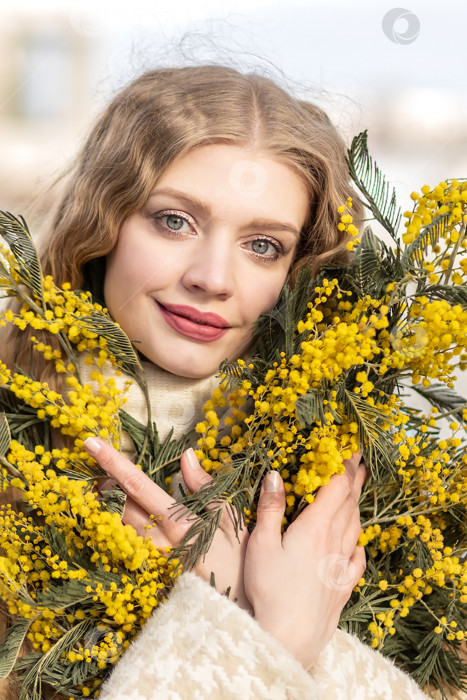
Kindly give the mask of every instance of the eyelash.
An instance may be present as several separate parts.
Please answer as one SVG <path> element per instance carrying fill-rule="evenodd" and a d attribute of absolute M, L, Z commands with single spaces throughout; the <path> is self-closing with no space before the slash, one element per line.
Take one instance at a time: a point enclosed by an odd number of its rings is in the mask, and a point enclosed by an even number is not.
<path fill-rule="evenodd" d="M 179 233 L 176 229 L 172 229 L 166 225 L 162 224 L 162 219 L 171 216 L 176 217 L 194 227 L 195 225 L 194 221 L 186 216 L 175 210 L 166 210 L 150 216 L 155 221 L 156 225 L 164 230 L 176 235 Z M 255 241 L 265 241 L 271 244 L 274 248 L 276 252 L 272 255 L 263 255 L 256 253 L 252 250 L 250 251 L 253 256 L 262 262 L 275 262 L 285 254 L 283 246 L 276 240 L 267 236 L 263 235 L 253 240 Z"/>

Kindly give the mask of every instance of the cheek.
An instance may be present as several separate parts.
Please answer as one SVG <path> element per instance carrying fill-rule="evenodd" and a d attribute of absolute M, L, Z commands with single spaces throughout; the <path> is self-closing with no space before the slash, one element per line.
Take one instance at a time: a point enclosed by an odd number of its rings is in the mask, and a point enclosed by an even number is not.
<path fill-rule="evenodd" d="M 105 288 L 115 295 L 128 297 L 128 293 L 144 292 L 154 287 L 162 282 L 170 267 L 161 263 L 164 257 L 147 250 L 144 246 L 126 244 L 122 241 L 122 245 L 117 248 L 114 255 L 108 262 L 105 283 Z"/>
<path fill-rule="evenodd" d="M 276 275 L 274 279 L 268 279 L 260 281 L 259 277 L 255 278 L 249 287 L 248 298 L 244 300 L 245 307 L 248 311 L 250 317 L 254 321 L 258 318 L 260 314 L 273 308 L 278 300 L 287 276 L 287 270 L 280 275 Z"/>

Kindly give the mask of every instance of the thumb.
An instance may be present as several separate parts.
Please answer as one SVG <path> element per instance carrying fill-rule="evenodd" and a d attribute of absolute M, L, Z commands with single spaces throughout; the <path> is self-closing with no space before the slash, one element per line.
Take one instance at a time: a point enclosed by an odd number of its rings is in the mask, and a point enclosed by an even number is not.
<path fill-rule="evenodd" d="M 211 481 L 212 477 L 202 468 L 196 455 L 193 448 L 188 448 L 182 455 L 180 463 L 183 479 L 190 492 L 195 493 L 205 484 Z"/>
<path fill-rule="evenodd" d="M 255 528 L 264 531 L 269 531 L 280 534 L 282 521 L 285 510 L 285 491 L 283 481 L 279 473 L 275 469 L 268 472 L 263 480 L 257 507 L 257 519 Z"/>
<path fill-rule="evenodd" d="M 189 447 L 182 455 L 180 463 L 183 479 L 187 487 L 192 493 L 196 493 L 205 485 L 213 481 L 213 477 L 202 468 L 196 455 L 193 449 Z M 234 522 L 231 515 L 227 512 L 227 508 L 223 507 L 220 520 L 220 528 L 226 532 L 231 532 L 235 529 Z M 204 507 L 207 511 L 218 507 L 218 501 L 211 504 L 209 503 Z M 248 530 L 240 528 L 245 536 Z"/>

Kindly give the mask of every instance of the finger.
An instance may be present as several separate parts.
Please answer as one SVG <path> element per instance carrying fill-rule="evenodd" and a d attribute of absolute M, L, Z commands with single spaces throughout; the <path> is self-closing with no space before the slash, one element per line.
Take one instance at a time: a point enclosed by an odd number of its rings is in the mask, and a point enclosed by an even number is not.
<path fill-rule="evenodd" d="M 361 491 L 368 478 L 369 473 L 367 465 L 363 462 L 360 462 L 358 466 L 357 471 L 355 478 L 355 483 L 358 488 Z"/>
<path fill-rule="evenodd" d="M 361 532 L 360 511 L 358 506 L 355 506 L 353 516 L 352 518 L 343 532 L 342 541 L 342 553 L 346 556 L 350 557 L 354 551 Z"/>
<path fill-rule="evenodd" d="M 122 522 L 133 527 L 139 536 L 146 537 L 151 537 L 152 541 L 159 547 L 171 546 L 166 537 L 162 534 L 162 530 L 160 526 L 160 516 L 151 516 L 144 510 L 131 498 L 127 496 L 122 516 Z M 109 493 L 119 487 L 115 479 L 105 478 L 99 480 L 98 492 L 100 497 L 105 498 Z"/>
<path fill-rule="evenodd" d="M 270 470 L 266 475 L 263 480 L 257 507 L 257 518 L 254 531 L 255 537 L 263 537 L 268 539 L 273 543 L 281 544 L 281 527 L 286 505 L 284 483 L 279 473 L 274 470 Z"/>
<path fill-rule="evenodd" d="M 349 566 L 353 566 L 353 583 L 352 588 L 354 588 L 357 584 L 360 579 L 364 575 L 366 568 L 366 557 L 364 547 L 357 546 L 354 551 L 349 561 Z"/>
<path fill-rule="evenodd" d="M 156 518 L 152 519 L 148 516 L 147 512 L 140 507 L 137 503 L 130 498 L 127 498 L 122 518 L 123 523 L 131 526 L 136 530 L 137 534 L 143 537 L 150 537 L 154 544 L 160 548 L 170 547 L 173 544 L 168 540 L 160 526 L 160 521 Z"/>
<path fill-rule="evenodd" d="M 177 537 L 182 530 L 182 536 L 189 525 L 175 518 L 170 519 L 170 508 L 177 502 L 154 482 L 126 457 L 109 444 L 99 438 L 92 437 L 84 440 L 84 447 L 98 463 L 120 486 L 131 499 L 136 503 L 148 514 L 152 514 L 156 516 L 162 516 L 161 527 L 167 531 L 167 535 Z"/>
<path fill-rule="evenodd" d="M 332 531 L 337 540 L 342 542 L 341 546 L 343 555 L 350 557 L 354 550 L 360 535 L 361 531 L 360 509 L 358 503 L 366 473 L 366 467 L 361 463 L 358 468 L 354 483 L 351 492 L 339 511 L 332 521 Z"/>
<path fill-rule="evenodd" d="M 302 515 L 307 514 L 306 518 L 321 516 L 331 521 L 340 510 L 347 499 L 352 493 L 359 463 L 361 458 L 361 453 L 356 453 L 349 459 L 344 461 L 345 471 L 340 474 L 334 474 L 326 485 L 320 488 L 312 504 L 303 511 Z"/>
<path fill-rule="evenodd" d="M 183 478 L 186 485 L 192 493 L 196 493 L 205 485 L 209 483 L 213 480 L 212 476 L 203 469 L 193 449 L 189 448 L 182 455 L 180 464 Z M 224 509 L 223 507 L 219 526 L 224 532 L 233 533 L 235 530 L 235 516 L 234 509 L 226 502 Z M 209 504 L 204 507 L 207 511 L 218 507 L 218 504 Z M 247 528 L 239 529 L 239 536 L 246 535 Z"/>
<path fill-rule="evenodd" d="M 212 477 L 203 469 L 193 449 L 194 448 L 189 448 L 181 456 L 180 464 L 183 478 L 185 483 L 189 490 L 193 493 L 197 492 L 204 485 L 212 481 Z"/>
<path fill-rule="evenodd" d="M 366 468 L 364 464 L 360 463 L 358 467 L 352 487 L 348 496 L 335 516 L 333 522 L 335 529 L 340 529 L 344 532 L 346 532 L 354 518 L 361 494 L 366 474 Z"/>
<path fill-rule="evenodd" d="M 362 483 L 366 484 L 371 475 L 371 471 L 367 464 L 365 462 L 361 461 L 360 464 L 364 466 L 362 467 L 365 467 L 365 475 L 364 482 Z"/>

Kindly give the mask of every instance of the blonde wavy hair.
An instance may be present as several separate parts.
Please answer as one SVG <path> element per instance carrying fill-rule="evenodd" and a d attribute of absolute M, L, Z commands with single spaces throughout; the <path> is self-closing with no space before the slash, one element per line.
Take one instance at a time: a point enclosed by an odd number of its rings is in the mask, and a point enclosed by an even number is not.
<path fill-rule="evenodd" d="M 215 65 L 201 65 L 176 68 L 161 68 L 144 73 L 116 95 L 92 128 L 88 138 L 69 171 L 67 185 L 41 249 L 41 262 L 45 274 L 51 274 L 59 286 L 68 281 L 73 289 L 88 289 L 102 301 L 106 257 L 115 247 L 122 222 L 144 205 L 156 183 L 175 160 L 196 147 L 208 144 L 232 144 L 257 150 L 294 169 L 306 185 L 309 195 L 309 209 L 295 258 L 294 267 L 310 259 L 315 273 L 324 262 L 335 261 L 343 262 L 347 259 L 346 234 L 338 230 L 339 216 L 337 209 L 351 196 L 354 202 L 353 215 L 357 226 L 362 217 L 362 208 L 351 185 L 345 158 L 346 147 L 343 140 L 324 111 L 315 105 L 292 96 L 269 78 L 253 73 L 244 74 L 231 67 Z M 26 370 L 33 369 L 36 377 L 44 380 L 50 378 L 50 370 L 36 353 L 32 354 L 29 334 L 12 327 L 8 339 L 9 354 Z"/>
<path fill-rule="evenodd" d="M 44 274 L 51 274 L 58 285 L 69 282 L 72 288 L 89 290 L 104 303 L 103 288 L 106 257 L 115 247 L 122 222 L 144 205 L 158 180 L 176 159 L 199 146 L 210 144 L 231 144 L 256 150 L 294 169 L 302 179 L 308 189 L 309 209 L 294 262 L 294 268 L 310 259 L 315 273 L 324 262 L 335 261 L 345 263 L 348 257 L 346 234 L 338 230 L 338 207 L 352 196 L 354 221 L 357 225 L 362 217 L 362 208 L 351 185 L 345 159 L 346 148 L 343 140 L 324 111 L 315 105 L 294 97 L 269 78 L 253 73 L 242 73 L 230 67 L 215 65 L 180 67 L 150 70 L 133 81 L 114 98 L 94 125 L 84 145 L 67 175 L 66 189 L 53 218 L 40 254 Z M 48 378 L 53 386 L 57 381 L 40 353 L 32 353 L 29 333 L 10 326 L 4 348 L 8 348 L 8 359 L 43 381 Z"/>

